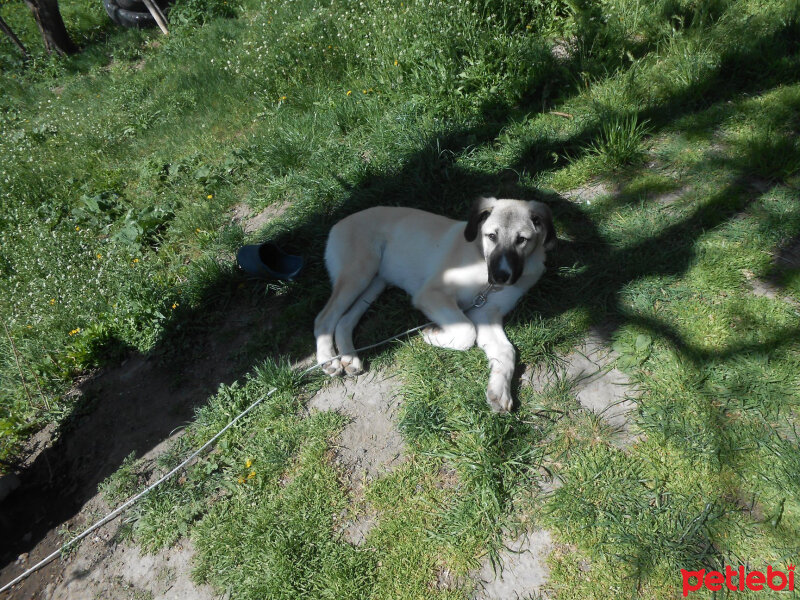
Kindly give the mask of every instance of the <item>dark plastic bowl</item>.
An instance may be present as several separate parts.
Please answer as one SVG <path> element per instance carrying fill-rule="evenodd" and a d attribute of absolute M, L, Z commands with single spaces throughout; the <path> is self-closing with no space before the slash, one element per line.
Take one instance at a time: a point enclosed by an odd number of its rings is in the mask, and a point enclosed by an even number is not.
<path fill-rule="evenodd" d="M 258 245 L 247 245 L 240 248 L 237 254 L 237 262 L 243 270 L 254 277 L 279 279 L 284 280 L 293 280 L 300 271 L 304 263 L 303 257 L 297 255 L 287 254 L 271 241 Z"/>

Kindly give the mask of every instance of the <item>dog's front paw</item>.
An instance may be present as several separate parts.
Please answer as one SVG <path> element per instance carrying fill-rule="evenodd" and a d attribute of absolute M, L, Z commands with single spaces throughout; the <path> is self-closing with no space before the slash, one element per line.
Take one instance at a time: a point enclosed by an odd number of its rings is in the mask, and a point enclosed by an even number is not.
<path fill-rule="evenodd" d="M 344 370 L 341 363 L 338 358 L 326 362 L 320 363 L 322 370 L 328 375 L 332 377 L 343 376 Z"/>
<path fill-rule="evenodd" d="M 341 357 L 341 365 L 344 369 L 344 373 L 348 376 L 356 376 L 364 372 L 363 364 L 359 357 L 355 356 L 346 356 Z"/>
<path fill-rule="evenodd" d="M 425 342 L 431 345 L 456 350 L 466 350 L 470 348 L 475 344 L 476 334 L 474 327 L 471 325 L 453 325 L 443 328 L 433 325 L 422 330 L 422 335 Z"/>
<path fill-rule="evenodd" d="M 506 385 L 502 385 L 494 386 L 490 385 L 487 389 L 486 394 L 487 401 L 493 412 L 500 413 L 505 413 L 510 412 L 513 406 L 513 401 L 509 387 Z"/>
<path fill-rule="evenodd" d="M 442 332 L 441 328 L 435 325 L 430 325 L 432 326 L 425 327 L 421 332 L 423 339 L 427 344 L 435 346 L 441 345 L 437 343 L 439 334 Z"/>

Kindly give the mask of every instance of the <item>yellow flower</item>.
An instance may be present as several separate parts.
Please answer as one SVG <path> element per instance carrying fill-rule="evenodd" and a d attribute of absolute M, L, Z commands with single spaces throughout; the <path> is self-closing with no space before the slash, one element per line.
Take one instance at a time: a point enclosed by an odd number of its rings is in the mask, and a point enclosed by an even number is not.
<path fill-rule="evenodd" d="M 255 471 L 251 471 L 248 475 L 247 478 L 249 479 L 253 478 L 256 474 L 256 472 Z"/>
<path fill-rule="evenodd" d="M 213 194 L 209 194 L 207 197 L 207 199 L 213 199 Z"/>
<path fill-rule="evenodd" d="M 102 259 L 102 255 L 103 254 L 99 253 L 96 255 L 97 259 Z"/>
<path fill-rule="evenodd" d="M 283 101 L 285 101 L 287 98 L 287 96 L 281 96 L 280 100 Z"/>
<path fill-rule="evenodd" d="M 173 309 L 171 310 L 174 310 L 180 305 L 177 303 L 173 303 L 171 308 Z"/>
<path fill-rule="evenodd" d="M 352 94 L 352 90 L 348 90 L 346 94 L 348 96 L 350 96 Z"/>
<path fill-rule="evenodd" d="M 80 231 L 80 227 L 78 226 L 76 226 L 75 229 L 76 231 Z"/>
<path fill-rule="evenodd" d="M 77 334 L 80 333 L 81 329 L 81 328 L 78 327 L 69 332 L 69 335 L 72 336 Z"/>
<path fill-rule="evenodd" d="M 396 59 L 394 62 L 394 66 L 398 66 L 398 62 Z"/>
<path fill-rule="evenodd" d="M 238 479 L 238 483 L 240 484 L 244 484 L 245 482 L 245 478 L 240 476 Z"/>
<path fill-rule="evenodd" d="M 50 305 L 54 305 L 56 302 L 57 301 L 53 298 L 51 298 L 49 302 Z"/>
<path fill-rule="evenodd" d="M 246 468 L 250 468 L 251 467 L 253 463 L 252 459 L 247 459 L 245 463 Z"/>

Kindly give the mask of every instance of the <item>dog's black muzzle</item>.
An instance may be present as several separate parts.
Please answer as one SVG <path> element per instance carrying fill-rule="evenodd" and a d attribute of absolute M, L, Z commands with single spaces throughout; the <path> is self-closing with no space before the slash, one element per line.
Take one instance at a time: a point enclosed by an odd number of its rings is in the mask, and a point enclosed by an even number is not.
<path fill-rule="evenodd" d="M 488 268 L 488 280 L 491 285 L 513 285 L 519 278 L 522 272 L 524 263 L 520 256 L 513 252 L 494 251 L 490 256 Z"/>

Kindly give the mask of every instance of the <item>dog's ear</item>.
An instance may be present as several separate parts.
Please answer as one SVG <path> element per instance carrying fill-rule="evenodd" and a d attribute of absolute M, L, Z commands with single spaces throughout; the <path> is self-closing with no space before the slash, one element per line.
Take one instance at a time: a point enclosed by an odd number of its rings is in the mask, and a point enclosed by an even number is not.
<path fill-rule="evenodd" d="M 530 210 L 530 217 L 535 229 L 538 231 L 544 229 L 545 235 L 543 246 L 545 250 L 551 250 L 556 247 L 557 238 L 553 221 L 551 209 L 546 204 L 536 201 L 529 202 Z"/>
<path fill-rule="evenodd" d="M 491 213 L 496 199 L 492 197 L 479 197 L 473 204 L 464 232 L 464 237 L 469 243 L 476 239 L 480 225 L 486 220 Z"/>

